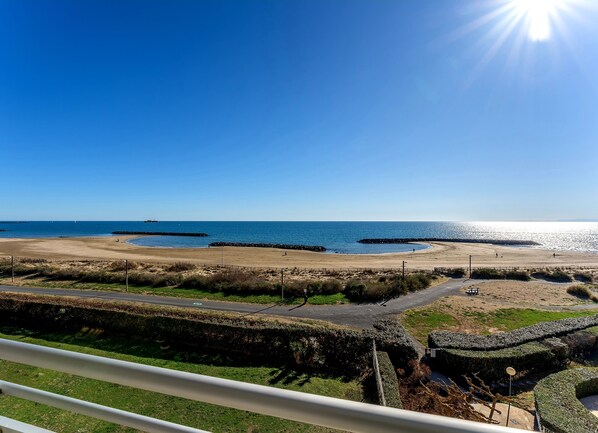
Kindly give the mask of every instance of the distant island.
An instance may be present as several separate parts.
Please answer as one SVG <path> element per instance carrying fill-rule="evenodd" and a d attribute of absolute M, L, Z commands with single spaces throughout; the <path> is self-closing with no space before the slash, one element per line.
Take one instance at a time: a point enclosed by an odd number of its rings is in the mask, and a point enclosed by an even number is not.
<path fill-rule="evenodd" d="M 158 220 L 148 219 L 149 220 L 145 220 L 144 223 L 156 223 L 160 222 Z"/>
<path fill-rule="evenodd" d="M 367 244 L 402 244 L 424 242 L 448 242 L 471 243 L 477 243 L 514 246 L 527 246 L 542 245 L 534 241 L 528 240 L 502 240 L 480 239 L 466 239 L 444 238 L 376 238 L 366 239 L 368 238 L 357 241 L 360 243 Z"/>
<path fill-rule="evenodd" d="M 281 244 L 259 243 L 251 243 L 229 242 L 214 242 L 209 244 L 209 247 L 222 247 L 226 246 L 239 247 L 269 248 L 285 249 L 292 250 L 300 250 L 316 252 L 325 252 L 326 248 L 322 246 L 295 245 L 291 244 Z"/>
<path fill-rule="evenodd" d="M 192 233 L 179 232 L 160 232 L 132 231 L 113 231 L 112 234 L 115 235 L 142 235 L 165 236 L 171 236 L 194 237 L 206 237 L 209 235 L 205 233 L 191 232 Z"/>

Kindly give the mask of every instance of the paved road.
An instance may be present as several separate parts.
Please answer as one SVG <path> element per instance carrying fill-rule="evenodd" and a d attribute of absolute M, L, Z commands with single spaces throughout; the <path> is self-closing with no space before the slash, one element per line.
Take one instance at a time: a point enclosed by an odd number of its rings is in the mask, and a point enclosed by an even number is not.
<path fill-rule="evenodd" d="M 101 299 L 115 301 L 127 301 L 199 309 L 236 312 L 249 315 L 256 314 L 270 314 L 283 316 L 324 320 L 339 324 L 363 328 L 370 328 L 375 321 L 386 316 L 396 314 L 412 308 L 423 306 L 431 303 L 440 298 L 458 294 L 460 289 L 471 282 L 465 279 L 452 279 L 442 284 L 388 301 L 385 305 L 377 304 L 351 304 L 319 306 L 306 305 L 302 306 L 274 305 L 267 306 L 256 304 L 229 302 L 212 301 L 184 298 L 89 290 L 20 287 L 14 286 L 0 286 L 0 292 L 10 292 L 29 293 L 60 296 L 73 296 L 83 298 Z M 477 279 L 476 283 L 482 282 Z"/>

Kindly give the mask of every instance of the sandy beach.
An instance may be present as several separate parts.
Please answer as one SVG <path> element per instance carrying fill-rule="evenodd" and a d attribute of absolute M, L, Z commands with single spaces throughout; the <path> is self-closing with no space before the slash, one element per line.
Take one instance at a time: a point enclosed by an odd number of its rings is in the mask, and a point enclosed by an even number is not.
<path fill-rule="evenodd" d="M 251 267 L 264 267 L 279 268 L 283 267 L 340 269 L 361 268 L 400 268 L 404 260 L 409 269 L 431 269 L 435 267 L 467 267 L 470 254 L 475 267 L 598 267 L 598 254 L 574 252 L 557 252 L 555 257 L 551 251 L 534 248 L 510 247 L 487 244 L 475 244 L 442 242 L 431 244 L 431 248 L 415 252 L 367 255 L 357 254 L 352 255 L 280 250 L 276 249 L 239 247 L 207 248 L 191 248 L 187 249 L 142 247 L 127 243 L 134 236 L 122 236 L 118 237 L 12 239 L 0 239 L 0 256 L 10 256 L 59 260 L 110 260 L 125 259 L 149 262 L 167 262 L 184 261 L 208 265 L 231 265 Z"/>

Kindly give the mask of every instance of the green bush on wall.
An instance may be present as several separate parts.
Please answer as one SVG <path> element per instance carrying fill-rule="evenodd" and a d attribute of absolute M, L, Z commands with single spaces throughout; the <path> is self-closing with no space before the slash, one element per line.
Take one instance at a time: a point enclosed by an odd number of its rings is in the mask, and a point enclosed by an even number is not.
<path fill-rule="evenodd" d="M 537 414 L 544 431 L 551 433 L 596 433 L 598 429 L 598 418 L 583 406 L 579 399 L 591 395 L 598 394 L 598 369 L 579 368 L 581 369 L 566 370 L 549 376 L 539 381 L 534 390 L 534 396 Z"/>
<path fill-rule="evenodd" d="M 399 325 L 392 327 L 388 324 L 389 332 L 350 329 L 330 325 L 229 316 L 201 311 L 102 301 L 46 298 L 32 300 L 25 295 L 1 294 L 0 299 L 0 323 L 23 326 L 31 329 L 80 331 L 84 327 L 103 329 L 108 334 L 134 336 L 141 339 L 154 339 L 159 337 L 175 344 L 202 350 L 214 350 L 220 353 L 242 356 L 251 359 L 299 366 L 309 370 L 339 374 L 350 377 L 360 376 L 371 367 L 372 342 L 376 339 L 387 350 L 400 362 L 397 366 L 406 368 L 409 362 L 418 357 L 413 342 Z"/>
<path fill-rule="evenodd" d="M 494 350 L 517 346 L 528 342 L 539 341 L 547 338 L 558 337 L 595 326 L 598 326 L 598 315 L 585 317 L 564 319 L 555 321 L 545 322 L 503 333 L 486 336 L 473 335 L 456 332 L 442 331 L 435 331 L 429 334 L 428 343 L 429 347 L 434 348 L 444 348 L 468 350 Z"/>
<path fill-rule="evenodd" d="M 519 372 L 528 372 L 536 370 L 552 369 L 558 364 L 559 360 L 551 350 L 543 344 L 532 342 L 511 348 L 487 351 L 478 351 L 451 349 L 444 349 L 437 352 L 436 362 L 439 368 L 451 375 L 471 375 L 476 372 L 484 380 L 504 379 L 506 367 L 513 367 Z"/>
<path fill-rule="evenodd" d="M 403 408 L 401 401 L 397 375 L 389 356 L 386 352 L 377 351 L 378 362 L 383 391 L 386 402 L 386 406 L 401 409 Z"/>

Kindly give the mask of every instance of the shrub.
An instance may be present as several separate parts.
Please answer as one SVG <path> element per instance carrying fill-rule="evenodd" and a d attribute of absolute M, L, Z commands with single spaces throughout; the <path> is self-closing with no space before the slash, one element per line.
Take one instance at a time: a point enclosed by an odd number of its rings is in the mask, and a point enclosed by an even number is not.
<path fill-rule="evenodd" d="M 504 274 L 506 279 L 512 280 L 527 281 L 531 280 L 531 277 L 528 272 L 519 270 L 513 270 L 509 271 L 506 271 Z"/>
<path fill-rule="evenodd" d="M 587 329 L 560 337 L 560 341 L 567 346 L 570 358 L 583 359 L 592 353 L 596 347 L 597 337 L 594 332 L 588 332 Z"/>
<path fill-rule="evenodd" d="M 589 286 L 585 285 L 574 285 L 567 288 L 567 293 L 571 294 L 571 295 L 579 297 L 579 298 L 592 300 L 594 302 L 598 302 L 598 296 L 593 292 Z"/>
<path fill-rule="evenodd" d="M 532 342 L 509 348 L 496 350 L 482 351 L 451 349 L 438 350 L 435 362 L 439 368 L 452 375 L 460 375 L 476 373 L 481 379 L 490 381 L 505 378 L 505 369 L 510 366 L 522 373 L 530 372 L 536 370 L 544 370 L 554 368 L 557 364 L 557 358 L 548 347 L 536 342 Z"/>
<path fill-rule="evenodd" d="M 47 261 L 46 259 L 36 258 L 20 258 L 19 257 L 18 262 L 28 264 L 34 264 L 47 263 Z"/>
<path fill-rule="evenodd" d="M 420 347 L 418 344 L 398 321 L 389 319 L 376 321 L 373 326 L 376 331 L 375 336 L 376 344 L 379 350 L 387 352 L 394 364 L 400 366 L 406 366 L 410 360 L 419 358 Z"/>
<path fill-rule="evenodd" d="M 139 266 L 136 262 L 128 260 L 126 263 L 124 260 L 120 260 L 111 262 L 107 269 L 112 272 L 123 272 L 128 268 L 129 271 L 136 269 Z"/>
<path fill-rule="evenodd" d="M 564 271 L 559 269 L 551 270 L 537 271 L 532 274 L 533 277 L 539 279 L 544 279 L 548 281 L 557 282 L 572 282 L 573 280 L 569 274 Z"/>
<path fill-rule="evenodd" d="M 180 285 L 181 288 L 193 289 L 210 291 L 213 287 L 209 282 L 207 277 L 202 276 L 198 275 L 191 275 L 183 278 L 183 279 Z"/>
<path fill-rule="evenodd" d="M 382 385 L 382 391 L 386 402 L 386 406 L 396 408 L 402 409 L 403 407 L 401 400 L 397 375 L 389 356 L 386 352 L 380 351 L 376 351 Z"/>
<path fill-rule="evenodd" d="M 466 274 L 466 270 L 463 268 L 452 268 L 451 271 L 448 275 L 455 278 L 461 278 L 465 277 Z"/>
<path fill-rule="evenodd" d="M 182 272 L 194 270 L 196 267 L 193 263 L 183 262 L 176 262 L 168 266 L 166 270 L 169 272 Z"/>
<path fill-rule="evenodd" d="M 276 290 L 275 286 L 262 279 L 254 272 L 242 269 L 228 269 L 212 275 L 208 278 L 208 282 L 211 291 L 221 291 L 228 294 L 243 294 L 270 293 Z"/>
<path fill-rule="evenodd" d="M 289 284 L 285 285 L 285 290 L 290 296 L 301 297 L 304 295 L 304 290 L 307 290 L 308 296 L 321 295 L 331 295 L 343 292 L 343 286 L 339 280 L 331 279 L 322 281 L 313 281 L 299 280 L 291 281 Z"/>
<path fill-rule="evenodd" d="M 594 279 L 592 274 L 588 272 L 575 272 L 573 276 L 575 280 L 582 281 L 580 282 L 592 283 Z"/>
<path fill-rule="evenodd" d="M 473 270 L 471 274 L 471 278 L 476 279 L 505 279 L 505 276 L 503 272 L 498 270 L 494 268 L 480 268 Z"/>
<path fill-rule="evenodd" d="M 528 342 L 541 340 L 552 337 L 557 337 L 578 331 L 598 325 L 598 315 L 585 317 L 564 319 L 555 321 L 545 322 L 503 333 L 486 336 L 472 335 L 462 333 L 446 331 L 434 331 L 429 334 L 428 339 L 428 345 L 432 348 L 444 348 L 470 350 L 495 350 L 517 346 Z"/>
<path fill-rule="evenodd" d="M 525 281 L 529 281 L 531 278 L 528 272 L 521 270 L 514 269 L 512 270 L 500 270 L 493 268 L 479 268 L 472 271 L 472 278 L 477 279 L 504 279 Z"/>
<path fill-rule="evenodd" d="M 354 301 L 358 301 L 362 300 L 367 289 L 366 284 L 362 281 L 350 281 L 346 283 L 344 292 L 346 297 L 350 300 Z"/>
<path fill-rule="evenodd" d="M 534 390 L 534 396 L 537 415 L 543 431 L 555 433 L 595 433 L 598 429 L 598 419 L 583 406 L 579 399 L 591 395 L 598 393 L 598 370 L 594 369 L 582 368 L 578 369 L 566 370 L 549 376 L 539 381 Z"/>

